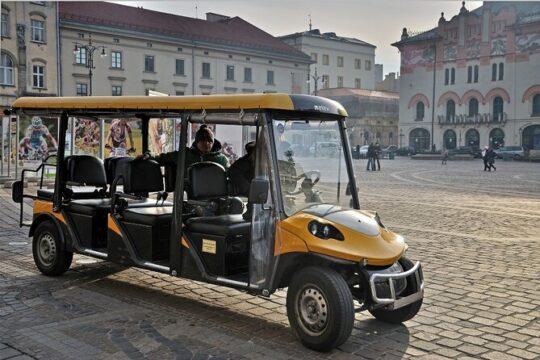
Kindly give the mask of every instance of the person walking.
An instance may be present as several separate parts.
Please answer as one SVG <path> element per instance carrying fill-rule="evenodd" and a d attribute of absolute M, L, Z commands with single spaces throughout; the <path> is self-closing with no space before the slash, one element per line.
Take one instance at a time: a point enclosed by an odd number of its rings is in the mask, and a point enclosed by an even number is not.
<path fill-rule="evenodd" d="M 496 171 L 496 167 L 494 166 L 496 154 L 494 150 L 490 147 L 487 151 L 486 154 L 488 171 L 491 171 L 492 167 L 494 171 Z"/>
<path fill-rule="evenodd" d="M 487 171 L 488 169 L 488 160 L 487 153 L 489 148 L 487 147 L 489 146 L 485 146 L 483 151 L 482 152 L 482 157 L 484 165 L 484 171 Z"/>
<path fill-rule="evenodd" d="M 443 156 L 442 161 L 442 165 L 447 165 L 447 161 L 449 156 L 448 151 L 448 149 L 444 148 L 443 149 L 442 154 Z"/>
<path fill-rule="evenodd" d="M 380 145 L 377 141 L 374 147 L 374 153 L 373 166 L 373 170 L 375 170 L 375 165 L 377 165 L 377 170 L 380 171 L 380 157 L 382 153 L 382 150 Z"/>
<path fill-rule="evenodd" d="M 375 169 L 374 157 L 375 147 L 373 143 L 369 143 L 371 144 L 368 146 L 367 156 L 368 160 L 366 169 L 367 171 L 372 170 L 374 171 Z"/>

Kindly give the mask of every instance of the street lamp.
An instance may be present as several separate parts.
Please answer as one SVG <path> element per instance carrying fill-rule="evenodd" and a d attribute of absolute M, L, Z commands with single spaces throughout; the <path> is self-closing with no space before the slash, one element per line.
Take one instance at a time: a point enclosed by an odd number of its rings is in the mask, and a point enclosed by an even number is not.
<path fill-rule="evenodd" d="M 92 43 L 91 35 L 89 35 L 88 44 L 81 44 L 76 41 L 74 47 L 73 52 L 76 56 L 80 53 L 83 48 L 86 53 L 86 60 L 85 67 L 88 68 L 89 74 L 89 96 L 92 96 L 92 78 L 93 72 L 91 71 L 95 68 L 93 60 L 93 56 L 95 51 L 101 49 L 100 57 L 103 58 L 107 56 L 105 50 L 105 46 L 94 46 Z"/>
<path fill-rule="evenodd" d="M 311 80 L 312 79 L 314 83 L 314 90 L 313 94 L 316 96 L 317 96 L 318 90 L 318 83 L 320 79 L 322 84 L 325 76 L 319 76 L 317 73 L 317 69 L 315 66 L 315 70 L 314 75 L 310 75 L 309 77 L 312 78 L 306 81 L 308 82 L 307 83 L 311 84 Z"/>

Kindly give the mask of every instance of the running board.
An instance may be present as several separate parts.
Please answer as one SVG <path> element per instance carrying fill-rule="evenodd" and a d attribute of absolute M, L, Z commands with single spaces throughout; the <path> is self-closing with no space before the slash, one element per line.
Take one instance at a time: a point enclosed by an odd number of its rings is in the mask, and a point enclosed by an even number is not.
<path fill-rule="evenodd" d="M 248 283 L 246 282 L 232 280 L 227 278 L 221 277 L 218 276 L 216 279 L 217 281 L 222 283 L 240 287 L 248 287 Z"/>
<path fill-rule="evenodd" d="M 89 249 L 83 249 L 82 253 L 83 252 L 85 254 L 91 255 L 91 256 L 100 258 L 105 259 L 107 259 L 108 255 L 109 254 L 105 253 Z"/>
<path fill-rule="evenodd" d="M 150 262 L 143 262 L 142 265 L 144 267 L 161 272 L 168 273 L 170 273 L 170 268 L 165 266 L 160 265 Z"/>

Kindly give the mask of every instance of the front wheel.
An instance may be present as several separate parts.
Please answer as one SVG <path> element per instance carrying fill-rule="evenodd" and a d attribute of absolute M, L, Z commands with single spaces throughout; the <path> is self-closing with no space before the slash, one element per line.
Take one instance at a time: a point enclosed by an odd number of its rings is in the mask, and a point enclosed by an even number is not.
<path fill-rule="evenodd" d="M 327 268 L 308 267 L 301 270 L 293 277 L 288 289 L 286 302 L 288 319 L 295 334 L 306 347 L 318 351 L 329 351 L 345 342 L 351 334 L 354 321 L 354 311 L 352 295 L 344 279 L 336 272 Z"/>
<path fill-rule="evenodd" d="M 49 276 L 57 276 L 62 274 L 68 270 L 72 261 L 73 253 L 65 251 L 62 248 L 59 231 L 55 224 L 50 221 L 46 221 L 38 225 L 34 233 L 33 242 L 33 256 L 35 264 L 42 273 Z"/>
<path fill-rule="evenodd" d="M 378 320 L 389 323 L 395 324 L 399 324 L 413 318 L 417 314 L 421 307 L 423 299 L 417 301 L 403 307 L 394 310 L 380 309 L 369 310 L 370 313 Z M 420 284 L 417 283 L 416 278 L 413 276 L 407 278 L 407 286 L 402 295 L 406 296 L 418 292 L 420 289 Z M 415 263 L 404 257 L 399 260 L 405 272 L 410 269 L 411 269 Z"/>

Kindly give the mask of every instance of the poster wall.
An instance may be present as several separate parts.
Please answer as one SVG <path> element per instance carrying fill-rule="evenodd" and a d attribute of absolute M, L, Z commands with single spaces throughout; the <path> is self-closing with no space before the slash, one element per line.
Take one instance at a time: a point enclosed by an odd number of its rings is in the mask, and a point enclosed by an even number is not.
<path fill-rule="evenodd" d="M 104 125 L 105 141 L 105 152 L 104 157 L 134 155 L 141 153 L 142 149 L 141 120 L 136 118 L 117 118 L 110 120 L 105 120 Z"/>
<path fill-rule="evenodd" d="M 99 119 L 98 121 L 90 119 L 79 118 L 75 118 L 73 122 L 74 126 L 74 154 L 79 155 L 90 155 L 96 157 L 100 157 L 101 144 L 100 140 L 101 134 L 101 122 Z"/>
<path fill-rule="evenodd" d="M 42 161 L 53 151 L 57 150 L 58 126 L 58 119 L 34 116 L 34 117 L 21 116 L 20 121 L 18 139 L 20 139 L 18 146 L 18 154 L 19 160 L 28 161 Z"/>
<path fill-rule="evenodd" d="M 175 139 L 174 132 L 175 119 L 164 119 L 154 118 L 150 119 L 148 127 L 148 141 L 149 151 L 154 155 L 170 152 L 174 150 L 175 146 L 174 139 Z"/>

